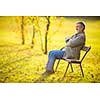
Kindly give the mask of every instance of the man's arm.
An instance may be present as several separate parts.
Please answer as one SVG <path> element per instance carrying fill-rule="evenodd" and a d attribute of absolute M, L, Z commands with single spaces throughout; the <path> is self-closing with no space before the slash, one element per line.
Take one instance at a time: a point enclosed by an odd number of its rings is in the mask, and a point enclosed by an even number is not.
<path fill-rule="evenodd" d="M 85 36 L 82 34 L 73 39 L 70 39 L 67 44 L 67 47 L 75 47 L 83 45 L 85 42 Z"/>

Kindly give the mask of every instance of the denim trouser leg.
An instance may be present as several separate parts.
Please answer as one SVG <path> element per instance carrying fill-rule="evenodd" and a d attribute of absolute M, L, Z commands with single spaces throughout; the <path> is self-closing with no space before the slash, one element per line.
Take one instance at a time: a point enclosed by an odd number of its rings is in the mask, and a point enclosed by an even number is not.
<path fill-rule="evenodd" d="M 48 70 L 53 71 L 53 67 L 56 59 L 61 59 L 63 57 L 64 53 L 64 51 L 58 50 L 53 50 L 49 52 L 47 65 L 46 66 L 46 70 Z"/>

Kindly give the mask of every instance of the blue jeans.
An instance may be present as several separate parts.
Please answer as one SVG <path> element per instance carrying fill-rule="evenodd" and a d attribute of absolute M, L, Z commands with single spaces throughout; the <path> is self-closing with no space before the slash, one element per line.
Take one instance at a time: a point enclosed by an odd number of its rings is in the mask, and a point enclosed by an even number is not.
<path fill-rule="evenodd" d="M 51 52 L 50 50 L 48 57 L 48 61 L 46 65 L 46 70 L 53 71 L 53 67 L 56 59 L 61 59 L 63 57 L 64 53 L 64 51 L 60 50 L 52 50 Z"/>

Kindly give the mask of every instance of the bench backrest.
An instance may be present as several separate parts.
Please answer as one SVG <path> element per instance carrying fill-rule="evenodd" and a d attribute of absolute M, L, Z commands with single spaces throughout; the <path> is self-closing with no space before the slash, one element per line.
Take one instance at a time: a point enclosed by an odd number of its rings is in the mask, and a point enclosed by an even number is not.
<path fill-rule="evenodd" d="M 91 48 L 91 46 L 85 46 L 80 50 L 85 51 L 85 53 L 82 58 L 81 61 L 82 62 L 86 55 L 89 51 Z"/>

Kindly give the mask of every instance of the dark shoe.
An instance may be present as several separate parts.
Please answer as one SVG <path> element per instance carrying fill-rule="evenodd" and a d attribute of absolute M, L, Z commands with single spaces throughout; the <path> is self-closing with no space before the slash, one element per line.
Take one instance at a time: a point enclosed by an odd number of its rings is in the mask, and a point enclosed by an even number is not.
<path fill-rule="evenodd" d="M 42 75 L 43 76 L 47 76 L 54 73 L 54 71 L 50 71 L 49 70 L 45 71 Z"/>

